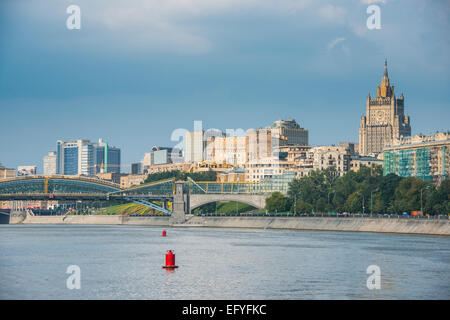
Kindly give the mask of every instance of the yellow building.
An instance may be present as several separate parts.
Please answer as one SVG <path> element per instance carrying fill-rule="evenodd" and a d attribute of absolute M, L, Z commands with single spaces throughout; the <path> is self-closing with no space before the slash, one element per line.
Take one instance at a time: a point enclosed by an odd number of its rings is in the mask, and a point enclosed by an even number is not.
<path fill-rule="evenodd" d="M 14 169 L 10 169 L 3 167 L 5 166 L 0 166 L 0 179 L 13 178 L 16 176 L 16 170 Z"/>
<path fill-rule="evenodd" d="M 122 188 L 128 188 L 132 186 L 139 185 L 144 182 L 147 177 L 147 175 L 146 174 L 138 175 L 134 175 L 130 174 L 130 175 L 121 176 L 120 179 L 120 184 Z"/>
<path fill-rule="evenodd" d="M 247 145 L 248 137 L 244 136 L 245 137 L 212 137 L 208 138 L 206 145 L 206 160 L 211 162 L 218 163 L 224 163 L 240 167 L 244 166 L 247 161 Z"/>

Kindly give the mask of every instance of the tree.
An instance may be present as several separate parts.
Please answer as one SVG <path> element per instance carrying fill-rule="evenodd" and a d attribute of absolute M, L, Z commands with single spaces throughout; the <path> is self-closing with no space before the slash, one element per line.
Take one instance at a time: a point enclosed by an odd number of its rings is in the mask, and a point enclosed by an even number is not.
<path fill-rule="evenodd" d="M 395 191 L 395 198 L 394 203 L 395 207 L 399 212 L 406 211 L 416 211 L 420 210 L 421 206 L 420 201 L 420 191 L 423 187 L 427 186 L 427 183 L 420 179 L 415 177 L 408 177 L 401 180 L 398 186 Z"/>
<path fill-rule="evenodd" d="M 377 212 L 383 212 L 393 213 L 393 206 L 390 205 L 393 201 L 395 197 L 395 192 L 402 178 L 392 173 L 382 177 L 379 187 L 380 192 L 381 196 L 381 200 L 383 205 Z"/>
<path fill-rule="evenodd" d="M 270 212 L 285 212 L 289 210 L 289 205 L 290 205 L 287 197 L 285 197 L 282 193 L 278 192 L 274 192 L 270 197 L 266 199 L 266 210 Z"/>

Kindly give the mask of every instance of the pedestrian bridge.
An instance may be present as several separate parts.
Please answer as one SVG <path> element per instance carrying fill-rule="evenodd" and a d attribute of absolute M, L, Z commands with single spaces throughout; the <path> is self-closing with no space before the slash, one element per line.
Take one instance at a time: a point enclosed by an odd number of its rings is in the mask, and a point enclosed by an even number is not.
<path fill-rule="evenodd" d="M 99 200 L 103 201 L 118 200 L 126 202 L 134 202 L 145 205 L 169 214 L 167 202 L 179 203 L 176 210 L 185 213 L 189 213 L 194 209 L 205 204 L 220 201 L 233 201 L 245 203 L 257 208 L 264 208 L 265 200 L 272 192 L 271 186 L 263 183 L 241 182 L 196 182 L 189 178 L 185 181 L 177 181 L 170 179 L 148 183 L 128 188 L 123 188 L 117 184 L 95 178 L 75 176 L 66 176 L 56 175 L 54 176 L 28 176 L 0 180 L 0 201 L 54 200 L 69 201 Z M 159 206 L 154 202 L 164 203 L 163 207 Z"/>

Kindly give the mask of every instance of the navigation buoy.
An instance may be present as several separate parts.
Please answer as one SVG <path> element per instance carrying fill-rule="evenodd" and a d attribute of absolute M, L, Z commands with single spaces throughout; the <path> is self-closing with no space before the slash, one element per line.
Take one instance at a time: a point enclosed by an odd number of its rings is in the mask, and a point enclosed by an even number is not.
<path fill-rule="evenodd" d="M 175 255 L 173 252 L 173 250 L 167 250 L 167 254 L 165 256 L 165 266 L 162 266 L 162 268 L 170 269 L 177 268 L 179 267 L 176 265 L 175 264 Z"/>
<path fill-rule="evenodd" d="M 166 235 L 166 230 L 163 230 L 162 232 L 162 236 L 165 237 Z"/>

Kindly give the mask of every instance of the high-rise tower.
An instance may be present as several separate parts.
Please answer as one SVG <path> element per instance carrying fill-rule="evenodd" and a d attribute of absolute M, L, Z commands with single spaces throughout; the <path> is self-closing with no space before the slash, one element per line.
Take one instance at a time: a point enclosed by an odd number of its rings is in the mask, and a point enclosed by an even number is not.
<path fill-rule="evenodd" d="M 361 122 L 359 132 L 359 151 L 361 155 L 379 154 L 383 152 L 384 146 L 390 144 L 394 139 L 411 135 L 410 117 L 404 115 L 404 98 L 403 93 L 397 98 L 394 92 L 394 86 L 391 86 L 388 74 L 387 61 L 385 61 L 385 65 L 384 72 L 380 86 L 377 86 L 377 96 L 373 98 L 368 94 L 366 102 L 366 115 L 361 117 Z"/>

